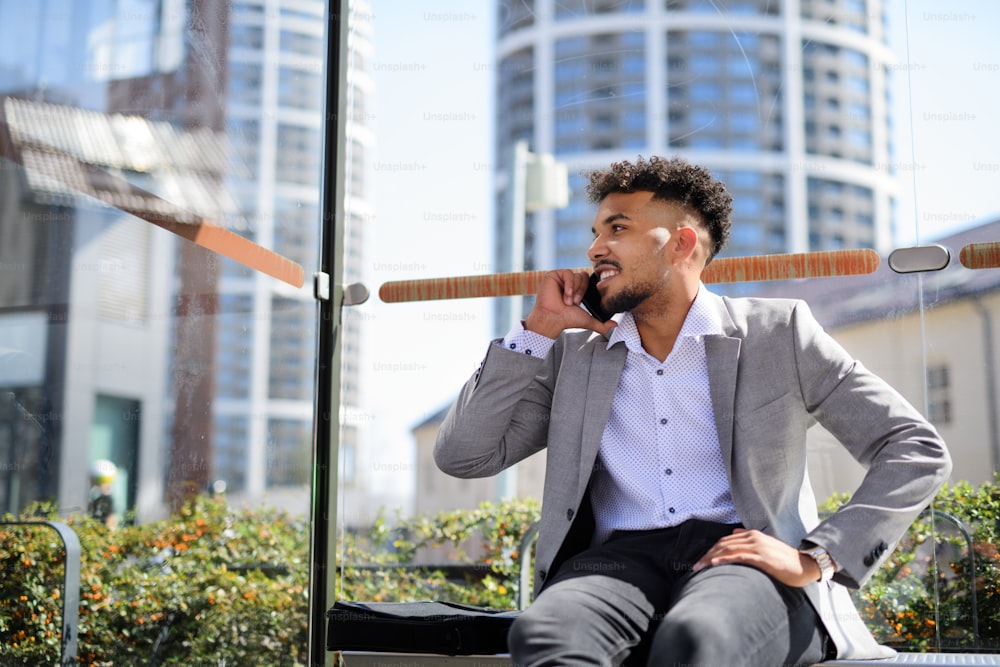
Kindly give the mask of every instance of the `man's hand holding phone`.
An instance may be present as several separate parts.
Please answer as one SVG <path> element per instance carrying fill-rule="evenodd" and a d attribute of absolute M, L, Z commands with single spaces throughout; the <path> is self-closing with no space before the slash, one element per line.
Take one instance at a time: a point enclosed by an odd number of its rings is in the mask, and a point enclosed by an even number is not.
<path fill-rule="evenodd" d="M 527 329 L 551 338 L 556 338 L 564 330 L 574 328 L 590 329 L 607 336 L 617 324 L 609 319 L 600 319 L 581 307 L 589 287 L 591 294 L 588 300 L 592 306 L 599 305 L 600 296 L 596 288 L 596 279 L 591 285 L 591 274 L 586 271 L 577 271 L 570 269 L 557 269 L 546 274 L 537 293 L 534 306 L 524 323 Z M 602 317 L 611 317 L 608 313 L 598 310 Z"/>

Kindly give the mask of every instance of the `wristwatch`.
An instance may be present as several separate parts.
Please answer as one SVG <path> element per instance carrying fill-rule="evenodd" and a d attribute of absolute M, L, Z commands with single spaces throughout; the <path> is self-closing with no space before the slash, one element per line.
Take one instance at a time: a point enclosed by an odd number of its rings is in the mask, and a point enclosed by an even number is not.
<path fill-rule="evenodd" d="M 818 546 L 813 546 L 800 550 L 800 552 L 806 554 L 815 561 L 821 571 L 820 582 L 825 582 L 831 579 L 836 571 L 836 566 L 832 558 L 825 548 Z"/>

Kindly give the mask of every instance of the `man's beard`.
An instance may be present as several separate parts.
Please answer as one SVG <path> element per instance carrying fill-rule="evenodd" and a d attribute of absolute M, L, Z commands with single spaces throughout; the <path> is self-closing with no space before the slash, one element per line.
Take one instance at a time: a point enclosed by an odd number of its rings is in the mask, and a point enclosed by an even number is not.
<path fill-rule="evenodd" d="M 626 286 L 621 292 L 605 297 L 602 301 L 602 306 L 606 310 L 613 313 L 620 313 L 633 310 L 656 292 L 656 287 L 649 283 Z"/>

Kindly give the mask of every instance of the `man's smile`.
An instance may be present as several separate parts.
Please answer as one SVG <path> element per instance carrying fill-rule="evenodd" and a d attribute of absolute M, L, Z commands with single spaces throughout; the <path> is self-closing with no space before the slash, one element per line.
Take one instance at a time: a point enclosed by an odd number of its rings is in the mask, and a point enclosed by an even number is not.
<path fill-rule="evenodd" d="M 608 264 L 600 264 L 594 269 L 599 278 L 599 283 L 602 283 L 616 276 L 620 273 L 620 268 Z"/>

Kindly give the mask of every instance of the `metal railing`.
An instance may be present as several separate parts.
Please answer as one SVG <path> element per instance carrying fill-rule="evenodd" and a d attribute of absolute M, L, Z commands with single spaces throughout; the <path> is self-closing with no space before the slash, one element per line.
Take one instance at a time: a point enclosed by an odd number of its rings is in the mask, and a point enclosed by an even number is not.
<path fill-rule="evenodd" d="M 3 521 L 2 525 L 26 527 L 41 527 L 55 530 L 64 545 L 64 571 L 61 594 L 62 606 L 60 665 L 77 665 L 78 624 L 80 597 L 80 582 L 81 548 L 77 535 L 67 524 L 55 521 Z"/>

